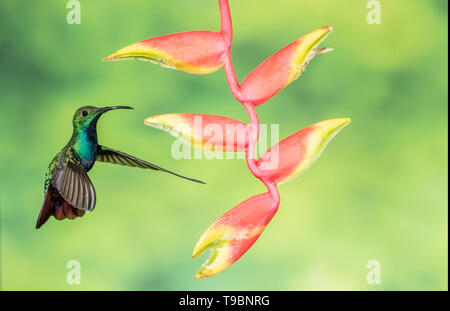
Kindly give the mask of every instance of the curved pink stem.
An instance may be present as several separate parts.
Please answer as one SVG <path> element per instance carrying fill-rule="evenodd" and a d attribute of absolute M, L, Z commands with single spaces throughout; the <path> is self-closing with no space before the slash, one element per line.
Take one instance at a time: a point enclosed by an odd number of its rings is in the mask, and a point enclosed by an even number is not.
<path fill-rule="evenodd" d="M 233 32 L 232 28 L 232 24 L 230 11 L 229 7 L 228 0 L 219 0 L 219 6 L 221 18 L 221 32 L 231 47 L 231 45 Z"/>
<path fill-rule="evenodd" d="M 249 115 L 250 125 L 250 134 L 248 147 L 246 151 L 246 159 L 249 169 L 255 177 L 261 180 L 265 185 L 271 195 L 278 206 L 280 203 L 280 198 L 277 186 L 264 178 L 268 175 L 263 170 L 259 169 L 256 163 L 255 152 L 255 147 L 259 137 L 260 123 L 254 106 L 246 101 L 242 94 L 240 85 L 237 79 L 231 56 L 232 34 L 233 34 L 231 17 L 228 0 L 219 0 L 219 6 L 221 18 L 221 32 L 228 44 L 225 54 L 225 60 L 224 67 L 227 80 L 230 89 L 233 95 L 244 107 Z"/>
<path fill-rule="evenodd" d="M 224 67 L 228 84 L 233 95 L 236 99 L 242 103 L 243 100 L 240 86 L 238 82 L 232 62 L 231 53 L 232 36 L 233 32 L 232 28 L 232 24 L 228 0 L 219 0 L 219 4 L 221 19 L 221 32 L 228 44 L 228 46 L 225 52 L 225 58 Z"/>
<path fill-rule="evenodd" d="M 259 119 L 256 113 L 255 109 L 251 104 L 244 102 L 243 105 L 247 112 L 249 116 L 250 122 L 250 132 L 249 143 L 246 152 L 246 156 L 247 164 L 249 168 L 255 177 L 260 178 L 264 177 L 264 171 L 260 170 L 256 163 L 255 150 L 256 144 L 259 138 L 260 124 Z"/>

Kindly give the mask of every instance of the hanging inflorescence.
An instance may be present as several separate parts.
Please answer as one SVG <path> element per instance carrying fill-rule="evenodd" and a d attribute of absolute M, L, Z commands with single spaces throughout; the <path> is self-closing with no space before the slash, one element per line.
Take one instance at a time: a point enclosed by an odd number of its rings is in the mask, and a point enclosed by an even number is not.
<path fill-rule="evenodd" d="M 228 85 L 235 98 L 243 105 L 249 116 L 249 124 L 226 117 L 200 114 L 169 114 L 150 117 L 144 121 L 146 125 L 162 129 L 178 137 L 195 148 L 224 151 L 245 152 L 248 169 L 267 187 L 267 192 L 252 197 L 242 202 L 224 214 L 205 231 L 194 248 L 193 255 L 195 257 L 207 250 L 212 250 L 208 259 L 196 273 L 196 278 L 208 277 L 217 274 L 237 261 L 253 244 L 259 237 L 278 209 L 281 202 L 277 186 L 287 182 L 301 174 L 314 163 L 328 143 L 351 120 L 347 118 L 330 119 L 313 124 L 289 136 L 273 146 L 257 160 L 255 156 L 255 147 L 259 137 L 260 125 L 255 108 L 264 103 L 301 75 L 305 67 L 316 55 L 323 54 L 331 50 L 326 48 L 320 49 L 316 48 L 334 28 L 330 26 L 322 27 L 300 38 L 271 56 L 258 66 L 239 84 L 236 77 L 231 57 L 232 25 L 228 0 L 219 0 L 221 19 L 221 32 L 195 31 L 172 34 L 142 41 L 128 46 L 105 58 L 105 61 L 132 59 L 146 60 L 171 68 L 195 74 L 206 74 L 214 72 L 224 66 Z M 209 135 L 205 135 L 205 129 L 212 124 L 235 139 L 222 139 Z M 198 117 L 202 120 L 200 130 L 193 125 Z"/>

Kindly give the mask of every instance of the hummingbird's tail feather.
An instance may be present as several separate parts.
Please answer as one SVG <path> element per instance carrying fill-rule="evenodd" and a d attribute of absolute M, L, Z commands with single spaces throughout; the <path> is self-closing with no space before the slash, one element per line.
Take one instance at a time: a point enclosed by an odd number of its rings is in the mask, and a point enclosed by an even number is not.
<path fill-rule="evenodd" d="M 204 182 L 199 180 L 181 175 L 168 170 L 153 164 L 130 155 L 123 152 L 99 145 L 98 152 L 97 161 L 105 162 L 109 163 L 122 165 L 126 166 L 157 170 L 165 172 L 187 180 L 203 184 L 205 184 Z"/>
<path fill-rule="evenodd" d="M 56 220 L 62 220 L 66 218 L 71 219 L 85 215 L 85 210 L 79 209 L 72 206 L 65 200 L 61 196 L 55 188 L 50 185 L 46 193 L 44 201 L 39 215 L 37 221 L 36 225 L 36 229 L 39 229 L 42 225 L 46 223 L 49 218 L 53 215 Z"/>
<path fill-rule="evenodd" d="M 39 214 L 36 225 L 36 229 L 40 228 L 44 223 L 48 220 L 52 213 L 52 202 L 51 198 L 52 196 L 51 192 L 51 188 L 50 186 L 47 190 L 42 207 Z"/>

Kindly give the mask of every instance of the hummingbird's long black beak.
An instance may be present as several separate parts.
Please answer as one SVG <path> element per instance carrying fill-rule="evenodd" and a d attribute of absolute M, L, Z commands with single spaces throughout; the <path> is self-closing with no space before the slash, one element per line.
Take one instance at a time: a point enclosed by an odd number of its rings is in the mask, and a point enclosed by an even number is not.
<path fill-rule="evenodd" d="M 108 111 L 118 109 L 135 109 L 129 106 L 108 106 L 110 107 L 106 107 L 100 108 L 98 109 L 97 114 L 100 115 Z"/>

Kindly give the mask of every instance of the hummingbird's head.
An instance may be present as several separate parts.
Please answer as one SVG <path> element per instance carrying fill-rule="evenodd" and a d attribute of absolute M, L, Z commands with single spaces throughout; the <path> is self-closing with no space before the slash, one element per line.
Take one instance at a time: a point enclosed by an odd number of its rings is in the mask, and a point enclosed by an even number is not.
<path fill-rule="evenodd" d="M 86 129 L 92 126 L 96 126 L 98 120 L 102 114 L 108 111 L 118 109 L 133 109 L 132 107 L 126 106 L 118 106 L 100 107 L 102 108 L 91 106 L 85 106 L 78 109 L 75 113 L 73 119 L 73 124 L 74 128 Z"/>

